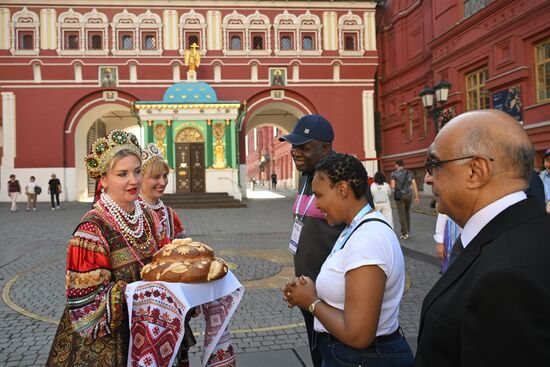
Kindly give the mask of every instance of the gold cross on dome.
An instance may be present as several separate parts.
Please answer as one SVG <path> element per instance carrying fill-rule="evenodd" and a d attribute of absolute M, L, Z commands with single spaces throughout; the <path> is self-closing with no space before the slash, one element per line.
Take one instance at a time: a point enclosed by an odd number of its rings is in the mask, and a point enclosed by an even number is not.
<path fill-rule="evenodd" d="M 190 47 L 194 50 L 195 50 L 200 46 L 196 45 L 198 44 L 194 42 Z"/>

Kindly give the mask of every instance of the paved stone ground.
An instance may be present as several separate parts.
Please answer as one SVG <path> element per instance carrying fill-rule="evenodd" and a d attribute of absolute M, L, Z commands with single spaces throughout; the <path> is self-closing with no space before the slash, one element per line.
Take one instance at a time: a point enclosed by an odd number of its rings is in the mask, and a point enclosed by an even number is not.
<path fill-rule="evenodd" d="M 292 258 L 286 249 L 291 225 L 290 211 L 293 192 L 282 192 L 287 198 L 274 200 L 248 200 L 248 208 L 230 209 L 178 210 L 178 214 L 182 217 L 189 236 L 212 245 L 223 257 L 234 265 L 234 272 L 246 288 L 245 295 L 230 325 L 240 366 L 257 366 L 261 361 L 262 367 L 281 365 L 290 366 L 310 366 L 305 330 L 301 327 L 302 317 L 298 309 L 288 309 L 277 288 L 292 275 Z M 84 203 L 64 203 L 59 211 L 50 211 L 47 203 L 40 203 L 37 212 L 10 212 L 7 203 L 0 212 L 0 287 L 3 291 L 0 306 L 0 366 L 44 366 L 56 328 L 64 306 L 64 267 L 67 240 L 89 205 Z M 435 217 L 429 214 L 428 198 L 423 198 L 421 205 L 412 214 L 412 238 L 403 243 L 406 260 L 406 268 L 411 284 L 404 296 L 401 305 L 400 322 L 411 344 L 415 346 L 421 303 L 425 295 L 439 276 L 434 256 L 433 232 Z M 197 365 L 201 347 L 193 347 L 192 366 Z M 195 320 L 194 328 L 200 331 L 200 326 Z M 397 214 L 394 210 L 394 222 L 398 223 Z"/>

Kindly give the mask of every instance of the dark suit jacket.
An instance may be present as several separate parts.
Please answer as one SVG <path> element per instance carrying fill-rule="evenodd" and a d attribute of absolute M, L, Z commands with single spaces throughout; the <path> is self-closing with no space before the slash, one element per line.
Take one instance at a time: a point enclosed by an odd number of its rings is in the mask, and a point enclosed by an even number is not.
<path fill-rule="evenodd" d="M 422 307 L 415 367 L 461 366 L 465 367 L 550 366 L 550 216 L 543 211 L 533 198 L 528 198 L 506 209 L 486 225 L 464 250 L 449 269 L 439 280 L 425 298 Z"/>

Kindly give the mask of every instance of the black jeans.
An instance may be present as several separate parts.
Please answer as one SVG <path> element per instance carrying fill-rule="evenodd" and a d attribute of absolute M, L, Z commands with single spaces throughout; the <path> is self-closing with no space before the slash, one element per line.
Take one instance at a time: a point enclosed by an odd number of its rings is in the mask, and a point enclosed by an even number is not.
<path fill-rule="evenodd" d="M 58 207 L 60 205 L 59 196 L 59 192 L 56 192 L 50 191 L 51 201 L 52 208 L 55 208 L 56 206 L 54 201 L 54 197 Z"/>
<path fill-rule="evenodd" d="M 321 367 L 322 363 L 322 357 L 318 347 L 315 341 L 316 333 L 313 328 L 314 318 L 312 314 L 307 311 L 301 310 L 304 318 L 305 323 L 308 336 L 308 341 L 310 349 L 310 352 L 313 364 L 314 367 Z"/>

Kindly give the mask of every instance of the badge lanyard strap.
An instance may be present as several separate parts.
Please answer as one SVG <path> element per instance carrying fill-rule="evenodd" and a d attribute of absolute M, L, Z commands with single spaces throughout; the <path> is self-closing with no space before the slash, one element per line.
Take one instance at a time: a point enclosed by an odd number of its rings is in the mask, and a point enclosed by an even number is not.
<path fill-rule="evenodd" d="M 345 228 L 338 238 L 331 252 L 331 255 L 340 250 L 347 241 L 350 236 L 353 232 L 353 230 L 358 223 L 360 219 L 370 211 L 373 210 L 368 203 L 366 206 L 362 208 L 352 221 L 350 225 Z"/>
<path fill-rule="evenodd" d="M 304 185 L 297 204 L 295 212 L 295 217 L 298 218 L 299 216 L 298 214 L 300 206 L 305 190 L 307 186 L 307 180 Z M 307 204 L 303 214 L 301 218 L 300 217 L 300 221 L 303 221 L 304 218 L 308 210 L 308 209 L 312 202 L 314 198 L 314 194 L 313 196 L 312 194 Z"/>

